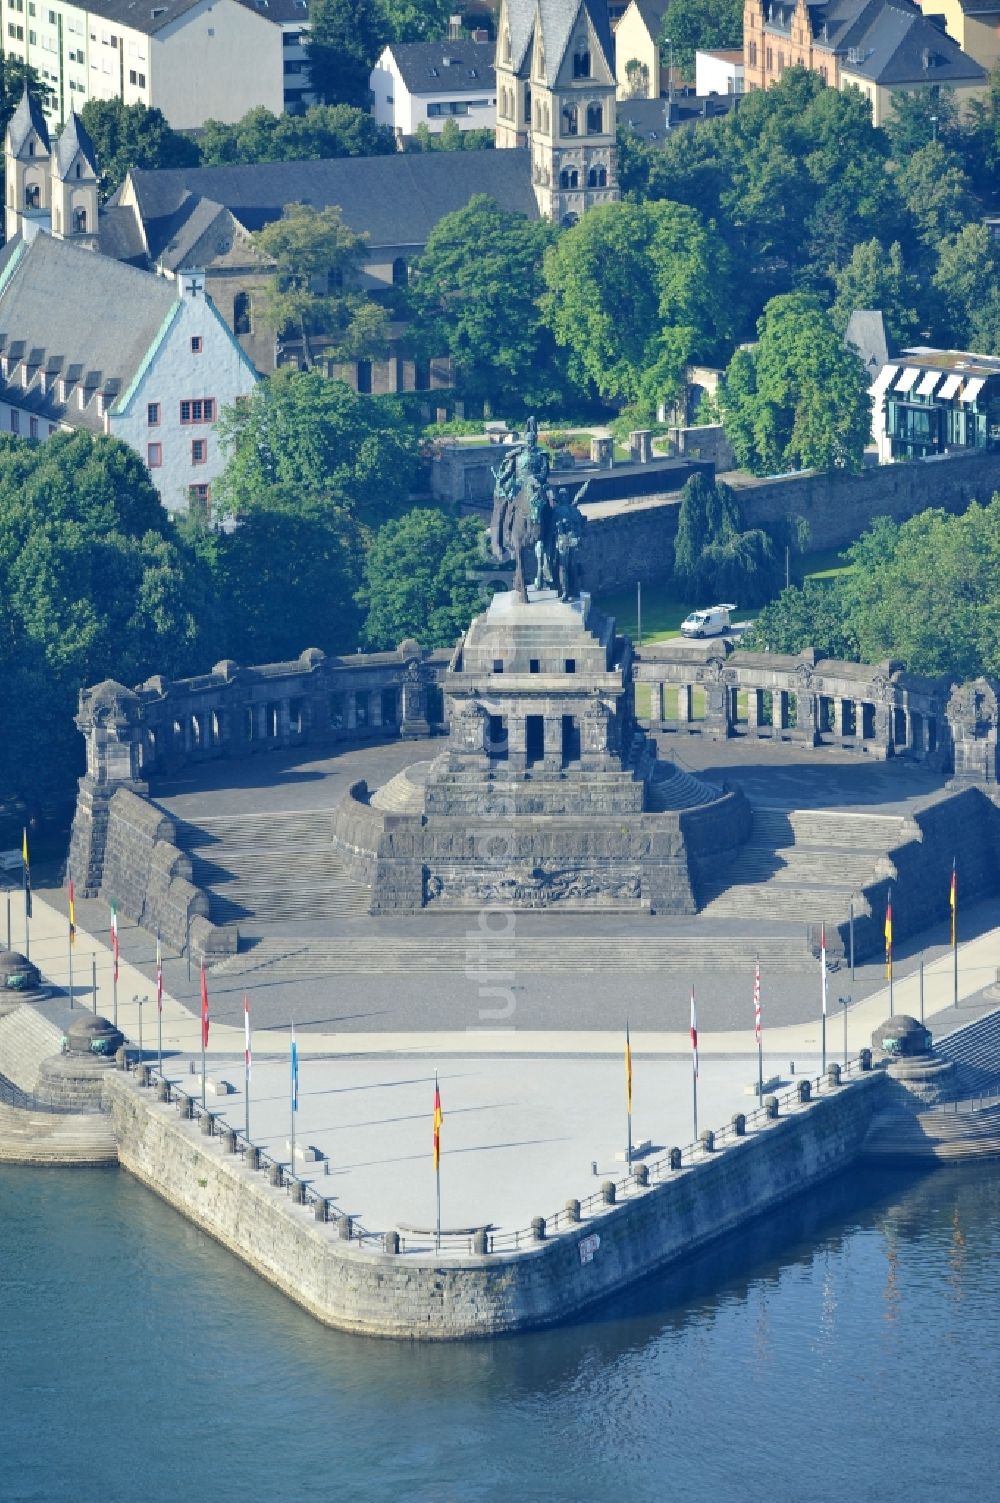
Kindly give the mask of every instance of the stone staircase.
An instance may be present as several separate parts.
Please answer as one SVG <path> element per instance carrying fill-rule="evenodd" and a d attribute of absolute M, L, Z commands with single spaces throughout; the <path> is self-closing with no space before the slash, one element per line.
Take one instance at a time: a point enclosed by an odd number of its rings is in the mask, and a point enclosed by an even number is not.
<path fill-rule="evenodd" d="M 962 1088 L 970 1093 L 1000 1091 L 1000 1008 L 986 1014 L 942 1038 L 935 1038 L 935 1050 L 943 1057 L 952 1061 L 958 1069 Z"/>
<path fill-rule="evenodd" d="M 721 788 L 705 782 L 680 768 L 668 764 L 658 763 L 656 772 L 649 786 L 648 808 L 652 812 L 674 811 L 697 807 L 716 800 L 722 796 Z"/>
<path fill-rule="evenodd" d="M 333 976 L 432 977 L 445 973 L 478 976 L 480 968 L 530 972 L 534 975 L 615 976 L 680 972 L 685 976 L 723 969 L 741 970 L 752 980 L 753 956 L 759 953 L 762 975 L 798 973 L 802 967 L 802 950 L 786 937 L 751 937 L 727 939 L 724 958 L 703 936 L 648 936 L 633 934 L 590 938 L 585 935 L 520 936 L 511 941 L 471 936 L 440 935 L 417 938 L 394 936 L 377 945 L 366 939 L 261 940 L 249 950 L 226 958 L 213 968 L 213 974 L 266 978 L 271 972 L 285 980 Z"/>
<path fill-rule="evenodd" d="M 422 815 L 424 807 L 424 785 L 430 762 L 415 764 L 402 770 L 371 794 L 370 805 L 386 813 Z"/>
<path fill-rule="evenodd" d="M 360 916 L 368 913 L 369 891 L 351 878 L 332 844 L 333 811 L 322 809 L 222 817 L 206 817 L 197 824 L 177 821 L 177 845 L 191 857 L 194 883 L 209 896 L 211 922 L 218 924 L 232 923 L 251 915 L 262 923 Z"/>
<path fill-rule="evenodd" d="M 981 1106 L 962 1101 L 949 1108 L 941 1107 L 918 1113 L 903 1110 L 883 1112 L 876 1118 L 863 1149 L 864 1158 L 956 1161 L 1000 1156 L 1000 1101 Z"/>
<path fill-rule="evenodd" d="M 0 1073 L 22 1092 L 30 1096 L 34 1094 L 38 1081 L 39 1067 L 43 1059 L 60 1052 L 63 1034 L 62 1028 L 45 1017 L 29 1004 L 23 1004 L 0 1018 Z"/>
<path fill-rule="evenodd" d="M 709 917 L 833 924 L 847 921 L 852 895 L 857 919 L 870 912 L 862 890 L 892 867 L 887 852 L 916 834 L 916 826 L 905 817 L 857 813 L 844 813 L 755 805 L 751 835 L 726 872 L 703 885 L 699 893 L 700 912 Z"/>

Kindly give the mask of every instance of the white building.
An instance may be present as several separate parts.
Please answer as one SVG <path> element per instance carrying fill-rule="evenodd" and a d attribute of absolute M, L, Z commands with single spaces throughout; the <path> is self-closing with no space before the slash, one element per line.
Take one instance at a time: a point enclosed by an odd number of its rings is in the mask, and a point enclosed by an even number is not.
<path fill-rule="evenodd" d="M 741 95 L 744 91 L 744 70 L 742 49 L 696 51 L 696 94 L 700 97 L 712 95 Z"/>
<path fill-rule="evenodd" d="M 312 103 L 303 33 L 308 31 L 307 0 L 152 0 L 143 7 L 131 0 L 88 0 L 85 5 L 59 0 L 0 0 L 3 52 L 35 68 L 47 90 L 46 113 L 50 123 L 61 123 L 91 99 L 117 99 L 159 108 L 175 130 L 197 128 L 211 117 L 232 124 L 253 107 L 264 106 L 276 114 Z"/>
<path fill-rule="evenodd" d="M 418 125 L 425 124 L 431 132 L 438 133 L 450 118 L 462 129 L 495 127 L 496 87 L 494 64 L 494 46 L 490 41 L 464 38 L 435 42 L 386 45 L 368 79 L 373 96 L 372 112 L 378 122 L 405 136 L 415 134 Z"/>
<path fill-rule="evenodd" d="M 8 242 L 0 253 L 0 431 L 39 441 L 55 432 L 82 428 L 119 437 L 141 455 L 168 510 L 183 511 L 194 497 L 210 506 L 213 484 L 223 467 L 215 426 L 220 411 L 251 392 L 259 377 L 206 291 L 203 272 L 183 271 L 172 281 L 106 257 L 94 250 L 97 198 L 92 149 L 80 122 L 72 116 L 52 150 L 43 116 L 25 94 L 7 130 L 6 158 Z M 24 213 L 11 206 L 11 199 L 31 205 Z"/>

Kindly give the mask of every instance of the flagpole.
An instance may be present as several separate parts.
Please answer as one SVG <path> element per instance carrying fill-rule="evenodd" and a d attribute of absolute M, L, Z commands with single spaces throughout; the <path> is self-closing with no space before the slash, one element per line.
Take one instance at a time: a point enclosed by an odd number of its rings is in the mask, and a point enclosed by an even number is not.
<path fill-rule="evenodd" d="M 23 827 L 22 854 L 22 885 L 24 904 L 25 941 L 25 958 L 30 960 L 30 927 L 31 907 L 30 884 L 30 867 L 26 827 Z"/>
<path fill-rule="evenodd" d="M 755 1028 L 758 1057 L 758 1105 L 762 1103 L 763 1091 L 762 1040 L 761 1017 L 759 953 L 755 958 L 755 981 L 754 990 Z"/>
<path fill-rule="evenodd" d="M 96 955 L 92 955 L 92 984 L 93 1006 L 93 1012 L 96 1017 L 98 1010 L 97 971 Z"/>
<path fill-rule="evenodd" d="M 111 899 L 111 926 L 110 933 L 112 944 L 112 955 L 113 959 L 112 976 L 113 1024 L 117 1029 L 118 1019 L 118 982 L 120 949 L 119 944 L 117 918 L 117 906 L 116 899 Z"/>
<path fill-rule="evenodd" d="M 826 1033 L 827 1011 L 827 964 L 826 955 L 825 920 L 821 929 L 821 996 L 822 1008 L 821 1031 L 821 1073 L 826 1074 Z"/>
<path fill-rule="evenodd" d="M 697 1026 L 694 987 L 691 991 L 691 1020 L 690 1029 L 692 1048 L 692 1073 L 694 1142 L 698 1141 L 698 1067 L 697 1044 Z"/>
<path fill-rule="evenodd" d="M 244 993 L 245 1054 L 245 1136 L 249 1146 L 250 1140 L 250 1092 L 251 1070 L 251 1043 L 248 994 Z"/>
<path fill-rule="evenodd" d="M 295 1116 L 297 1103 L 296 1098 L 296 1051 L 294 1031 L 294 1023 L 291 1027 L 291 1103 L 290 1120 L 291 1124 L 290 1139 L 290 1171 L 294 1176 L 295 1170 Z"/>
<path fill-rule="evenodd" d="M 206 1053 L 208 1012 L 207 1003 L 207 983 L 204 960 L 203 958 L 201 968 L 201 981 L 202 1023 L 201 1030 L 202 1108 L 207 1111 Z"/>
<path fill-rule="evenodd" d="M 891 885 L 888 890 L 888 900 L 886 926 L 886 943 L 889 990 L 889 996 L 890 1018 L 894 1017 L 894 993 L 893 960 L 892 902 L 892 890 Z"/>
<path fill-rule="evenodd" d="M 951 933 L 953 956 L 953 998 L 954 1006 L 957 1010 L 959 1003 L 958 978 L 957 918 L 957 858 L 953 858 L 953 865 L 951 895 Z"/>
<path fill-rule="evenodd" d="M 70 925 L 68 936 L 68 960 L 69 974 L 68 978 L 69 998 L 69 1004 L 71 1011 L 74 1006 L 74 992 L 73 969 L 72 957 L 73 949 L 73 934 L 72 925 Z"/>
<path fill-rule="evenodd" d="M 626 1025 L 626 1091 L 627 1113 L 627 1140 L 626 1165 L 629 1172 L 631 1165 L 632 1141 L 632 1067 L 628 1019 Z"/>
<path fill-rule="evenodd" d="M 436 1119 L 435 1154 L 436 1200 L 436 1250 L 440 1252 L 441 1238 L 441 1193 L 440 1170 L 440 1126 Z M 440 1114 L 438 1074 L 437 1068 L 435 1074 L 435 1119 Z"/>

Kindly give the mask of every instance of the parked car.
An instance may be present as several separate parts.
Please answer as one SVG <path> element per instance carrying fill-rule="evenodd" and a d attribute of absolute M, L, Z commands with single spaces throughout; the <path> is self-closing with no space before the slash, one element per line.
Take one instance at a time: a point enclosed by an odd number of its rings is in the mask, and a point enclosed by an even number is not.
<path fill-rule="evenodd" d="M 698 638 L 720 634 L 730 629 L 731 625 L 730 613 L 737 609 L 734 603 L 716 605 L 692 612 L 682 623 L 680 629 L 683 636 Z"/>

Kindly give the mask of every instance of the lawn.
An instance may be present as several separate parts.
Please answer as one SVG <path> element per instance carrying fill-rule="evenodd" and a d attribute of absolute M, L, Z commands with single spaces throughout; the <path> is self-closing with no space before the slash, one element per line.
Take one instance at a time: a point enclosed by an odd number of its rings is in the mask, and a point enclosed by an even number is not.
<path fill-rule="evenodd" d="M 642 640 L 647 641 L 671 638 L 679 635 L 680 622 L 693 610 L 715 602 L 701 600 L 686 600 L 679 596 L 672 578 L 642 585 Z M 635 640 L 638 636 L 637 605 L 637 590 L 633 588 L 614 592 L 597 598 L 596 603 L 601 610 L 615 617 L 618 628 Z M 842 552 L 834 548 L 805 554 L 798 561 L 797 572 L 808 578 L 830 579 L 847 572 L 851 566 L 845 562 Z M 740 610 L 737 602 L 735 620 L 754 620 L 758 609 Z"/>

